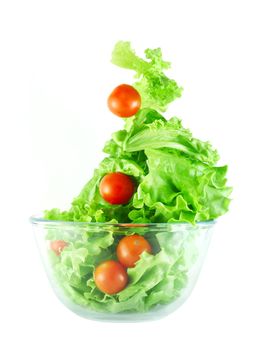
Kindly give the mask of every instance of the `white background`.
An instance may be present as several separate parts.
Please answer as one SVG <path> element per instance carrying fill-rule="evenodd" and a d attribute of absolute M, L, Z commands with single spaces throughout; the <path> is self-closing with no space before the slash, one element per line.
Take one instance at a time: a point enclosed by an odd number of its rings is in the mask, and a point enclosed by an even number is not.
<path fill-rule="evenodd" d="M 257 349 L 258 300 L 257 155 L 257 90 L 258 72 L 257 35 L 258 31 L 256 1 L 150 1 L 64 1 L 10 1 L 0 2 L 0 118 L 1 185 L 0 312 L 1 324 L 0 349 L 157 349 Z M 234 188 L 230 213 L 220 220 L 199 280 L 189 300 L 175 313 L 160 321 L 140 324 L 118 324 L 98 323 L 80 318 L 61 305 L 52 292 L 41 265 L 28 221 L 29 215 L 54 206 L 65 208 L 89 178 L 103 156 L 101 149 L 111 133 L 122 126 L 122 121 L 107 110 L 106 97 L 118 83 L 132 83 L 132 74 L 109 64 L 114 42 L 129 39 L 140 54 L 147 47 L 162 47 L 165 59 L 172 61 L 171 75 L 184 87 L 183 97 L 172 104 L 166 115 L 182 117 L 185 126 L 191 129 L 196 137 L 211 141 L 221 154 L 221 164 L 229 163 L 229 182 Z"/>

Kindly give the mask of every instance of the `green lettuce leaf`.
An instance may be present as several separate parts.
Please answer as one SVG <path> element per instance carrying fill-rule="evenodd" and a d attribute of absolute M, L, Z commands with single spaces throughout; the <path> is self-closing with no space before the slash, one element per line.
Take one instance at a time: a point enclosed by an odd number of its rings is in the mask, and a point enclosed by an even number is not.
<path fill-rule="evenodd" d="M 151 123 L 145 124 L 145 126 L 124 140 L 123 147 L 126 152 L 133 152 L 148 149 L 152 149 L 167 148 L 179 150 L 187 156 L 212 165 L 216 163 L 219 158 L 217 151 L 213 150 L 209 142 L 203 142 L 197 139 L 193 138 L 191 132 L 187 129 L 183 128 L 180 119 L 174 117 L 169 120 L 160 119 L 156 119 Z"/>
<path fill-rule="evenodd" d="M 165 75 L 163 71 L 170 68 L 170 63 L 163 60 L 162 56 L 161 49 L 149 49 L 145 50 L 145 55 L 147 60 L 143 60 L 136 55 L 129 42 L 120 41 L 116 44 L 112 54 L 112 63 L 123 68 L 130 69 L 135 71 L 137 80 L 134 85 L 140 94 L 142 99 L 142 108 L 148 107 L 162 111 L 165 111 L 169 103 L 181 96 L 182 88 L 178 86 L 176 82 Z"/>
<path fill-rule="evenodd" d="M 226 176 L 227 167 L 215 167 L 187 157 L 183 154 L 175 150 L 165 149 L 146 149 L 145 152 L 147 156 L 149 172 L 138 186 L 137 192 L 134 197 L 134 207 L 139 209 L 142 213 L 145 209 L 154 210 L 154 215 L 149 219 L 153 222 L 193 222 L 213 219 L 227 212 L 230 201 L 228 197 L 232 189 L 226 186 Z M 131 212 L 135 214 L 135 209 Z"/>

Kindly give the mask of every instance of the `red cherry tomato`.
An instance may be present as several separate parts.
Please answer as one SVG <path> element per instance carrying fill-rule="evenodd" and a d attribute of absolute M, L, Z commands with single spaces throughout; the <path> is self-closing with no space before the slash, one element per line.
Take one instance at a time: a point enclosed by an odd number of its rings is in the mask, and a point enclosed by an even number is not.
<path fill-rule="evenodd" d="M 104 176 L 101 181 L 99 187 L 100 193 L 104 200 L 112 204 L 124 204 L 128 203 L 134 192 L 134 183 L 131 177 L 119 172 L 114 173 L 110 173 Z"/>
<path fill-rule="evenodd" d="M 125 288 L 127 284 L 128 280 L 128 276 L 126 271 L 124 267 L 120 263 L 113 260 L 109 260 L 100 264 L 95 270 L 94 277 L 95 283 L 99 290 L 105 293 L 110 294 L 115 294 L 119 292 Z"/>
<path fill-rule="evenodd" d="M 113 90 L 108 99 L 108 106 L 111 112 L 120 117 L 122 117 L 126 118 L 135 115 L 140 108 L 141 104 L 141 99 L 140 95 L 137 90 L 133 87 L 129 85 L 125 84 L 123 84 L 118 86 Z"/>
<path fill-rule="evenodd" d="M 51 250 L 58 256 L 59 256 L 65 247 L 69 245 L 64 241 L 62 240 L 57 240 L 55 241 L 51 241 L 50 246 Z"/>
<path fill-rule="evenodd" d="M 134 235 L 123 237 L 125 238 L 121 239 L 117 247 L 117 256 L 120 263 L 126 267 L 134 267 L 136 262 L 140 259 L 140 255 L 145 251 L 149 253 L 153 252 L 152 251 L 151 245 L 149 243 L 145 238 L 139 235 L 135 234 Z"/>

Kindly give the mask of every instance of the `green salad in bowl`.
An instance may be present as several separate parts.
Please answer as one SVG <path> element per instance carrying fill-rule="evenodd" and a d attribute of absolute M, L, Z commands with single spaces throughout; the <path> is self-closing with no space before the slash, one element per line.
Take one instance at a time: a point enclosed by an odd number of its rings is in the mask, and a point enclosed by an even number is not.
<path fill-rule="evenodd" d="M 103 150 L 107 155 L 95 170 L 92 177 L 72 203 L 69 210 L 62 211 L 56 208 L 45 211 L 43 216 L 33 216 L 31 220 L 36 234 L 36 238 L 48 276 L 57 295 L 70 309 L 82 316 L 93 319 L 115 321 L 137 321 L 154 319 L 168 314 L 180 306 L 191 292 L 197 279 L 209 244 L 215 219 L 228 211 L 231 189 L 226 183 L 227 166 L 218 166 L 219 154 L 209 143 L 194 138 L 189 130 L 184 128 L 180 119 L 176 117 L 168 119 L 162 114 L 173 100 L 181 96 L 182 88 L 163 72 L 171 66 L 169 62 L 164 61 L 160 49 L 149 49 L 145 51 L 146 59 L 139 58 L 132 49 L 129 42 L 118 42 L 113 50 L 112 61 L 115 65 L 136 71 L 135 81 L 134 85 L 122 84 L 114 89 L 108 98 L 108 107 L 112 113 L 124 119 L 124 128 L 113 133 L 111 138 L 104 146 Z"/>

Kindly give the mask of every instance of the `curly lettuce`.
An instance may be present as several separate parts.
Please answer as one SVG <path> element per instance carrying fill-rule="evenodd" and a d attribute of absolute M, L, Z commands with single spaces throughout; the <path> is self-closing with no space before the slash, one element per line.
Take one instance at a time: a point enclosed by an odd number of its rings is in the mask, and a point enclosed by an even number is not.
<path fill-rule="evenodd" d="M 163 71 L 170 68 L 170 63 L 163 60 L 161 49 L 145 49 L 145 55 L 147 60 L 142 59 L 136 55 L 129 42 L 121 41 L 115 45 L 112 55 L 112 63 L 120 67 L 133 70 L 136 72 L 136 77 L 138 80 L 134 83 L 134 87 L 137 89 L 141 96 L 143 108 L 148 107 L 162 111 L 166 111 L 167 105 L 182 95 L 182 88 L 178 86 L 175 80 L 168 78 Z"/>
<path fill-rule="evenodd" d="M 73 200 L 71 210 L 62 212 L 56 209 L 46 212 L 46 218 L 60 220 L 94 222 L 144 223 L 153 222 L 188 222 L 193 223 L 217 218 L 227 212 L 229 208 L 231 188 L 226 185 L 227 166 L 217 166 L 219 156 L 217 151 L 213 149 L 209 142 L 204 142 L 193 137 L 190 131 L 182 126 L 181 120 L 175 117 L 168 120 L 156 111 L 149 108 L 139 110 L 138 114 L 125 122 L 125 128 L 112 134 L 112 139 L 105 144 L 104 151 L 110 155 L 103 160 L 91 179 L 85 186 L 77 197 Z M 134 177 L 137 185 L 137 190 L 127 205 L 112 205 L 103 200 L 99 192 L 99 184 L 103 176 L 108 173 L 117 171 Z"/>
<path fill-rule="evenodd" d="M 226 179 L 224 178 L 228 167 L 217 167 L 208 165 L 192 158 L 186 157 L 176 150 L 168 149 L 145 149 L 148 161 L 149 172 L 139 186 L 135 195 L 133 204 L 136 209 L 129 214 L 129 218 L 133 214 L 133 218 L 138 217 L 138 221 L 141 221 L 141 216 L 145 210 L 154 210 L 153 216 L 150 218 L 151 222 L 196 222 L 214 219 L 223 214 L 227 211 L 230 201 L 228 197 L 232 189 L 225 186 Z"/>
<path fill-rule="evenodd" d="M 173 233 L 165 231 L 148 234 L 148 241 L 155 240 L 158 248 L 154 255 L 145 252 L 141 255 L 141 259 L 137 262 L 135 267 L 128 269 L 129 283 L 125 289 L 116 295 L 108 295 L 102 292 L 96 287 L 93 276 L 95 267 L 101 262 L 110 259 L 115 259 L 115 251 L 118 241 L 121 236 L 111 231 L 94 232 L 88 231 L 83 233 L 73 241 L 70 239 L 69 245 L 63 250 L 60 256 L 56 256 L 51 250 L 49 254 L 54 276 L 58 281 L 60 288 L 67 298 L 77 304 L 95 311 L 116 313 L 123 312 L 145 312 L 157 305 L 167 304 L 180 296 L 187 283 L 189 270 L 193 265 L 198 257 L 198 237 L 202 232 L 198 229 L 193 228 L 190 230 L 181 230 L 181 232 Z M 58 232 L 52 231 L 47 237 L 47 239 L 61 238 Z"/>
<path fill-rule="evenodd" d="M 209 142 L 204 142 L 194 137 L 188 129 L 184 128 L 180 119 L 176 117 L 167 120 L 160 112 L 165 111 L 169 103 L 181 96 L 182 90 L 175 81 L 164 74 L 164 70 L 170 68 L 170 63 L 163 60 L 160 49 L 147 49 L 145 53 L 146 59 L 139 58 L 133 50 L 129 42 L 117 42 L 112 55 L 112 62 L 118 66 L 136 71 L 136 80 L 133 85 L 141 94 L 142 106 L 136 115 L 125 120 L 124 128 L 113 133 L 111 139 L 103 146 L 106 156 L 79 194 L 73 201 L 69 210 L 63 211 L 56 208 L 45 212 L 45 219 L 66 221 L 120 223 L 189 223 L 193 224 L 178 234 L 167 232 L 146 233 L 146 237 L 153 247 L 153 255 L 144 252 L 134 268 L 128 268 L 129 284 L 125 289 L 116 295 L 106 295 L 96 288 L 93 276 L 95 267 L 103 261 L 116 258 L 115 250 L 120 236 L 111 228 L 107 231 L 78 230 L 78 233 L 56 228 L 48 232 L 46 240 L 62 239 L 69 243 L 59 257 L 50 251 L 49 255 L 55 277 L 68 298 L 78 304 L 99 312 L 144 312 L 155 306 L 168 303 L 179 297 L 187 284 L 190 270 L 199 255 L 198 246 L 198 234 L 202 233 L 196 222 L 215 219 L 228 211 L 231 190 L 226 181 L 227 166 L 218 166 L 219 155 Z M 129 202 L 123 205 L 111 205 L 102 198 L 99 191 L 99 185 L 103 176 L 112 172 L 121 172 L 134 178 L 136 190 Z"/>
<path fill-rule="evenodd" d="M 125 119 L 124 128 L 113 133 L 111 138 L 104 146 L 103 150 L 107 155 L 95 171 L 92 177 L 79 194 L 73 201 L 70 210 L 62 211 L 56 208 L 45 212 L 45 218 L 53 220 L 95 222 L 136 223 L 161 222 L 186 222 L 195 223 L 199 221 L 214 219 L 227 212 L 229 206 L 231 189 L 226 184 L 227 166 L 218 166 L 219 155 L 209 142 L 204 142 L 194 137 L 188 129 L 184 128 L 180 119 L 176 117 L 167 120 L 159 111 L 165 110 L 169 103 L 181 95 L 182 90 L 175 81 L 169 78 L 164 74 L 164 70 L 169 68 L 170 64 L 162 59 L 161 49 L 145 50 L 146 61 L 136 55 L 129 42 L 120 41 L 115 45 L 112 56 L 112 62 L 118 66 L 136 71 L 136 81 L 134 85 L 141 94 L 142 102 L 142 107 L 135 116 Z M 99 185 L 103 176 L 111 172 L 121 172 L 134 178 L 137 190 L 129 202 L 124 205 L 112 205 L 103 200 L 99 192 Z"/>

